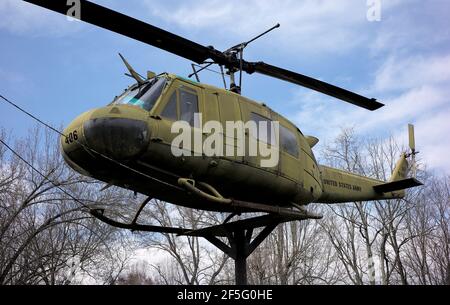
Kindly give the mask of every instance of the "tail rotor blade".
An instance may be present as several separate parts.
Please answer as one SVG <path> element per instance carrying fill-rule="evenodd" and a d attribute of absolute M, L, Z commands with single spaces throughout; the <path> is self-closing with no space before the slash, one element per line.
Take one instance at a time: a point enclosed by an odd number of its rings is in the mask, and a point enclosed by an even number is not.
<path fill-rule="evenodd" d="M 411 150 L 410 156 L 411 154 L 412 168 L 412 175 L 415 179 L 417 172 L 417 167 L 415 155 L 419 152 L 416 152 L 415 141 L 414 129 L 414 125 L 410 124 L 408 125 L 409 141 L 409 146 Z"/>
<path fill-rule="evenodd" d="M 410 124 L 408 125 L 409 139 L 409 146 L 412 152 L 414 153 L 415 151 L 415 140 L 414 129 L 414 125 Z"/>

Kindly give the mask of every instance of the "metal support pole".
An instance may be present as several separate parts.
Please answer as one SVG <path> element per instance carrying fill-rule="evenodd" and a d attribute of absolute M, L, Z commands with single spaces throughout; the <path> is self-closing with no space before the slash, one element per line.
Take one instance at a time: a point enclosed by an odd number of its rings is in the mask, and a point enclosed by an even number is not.
<path fill-rule="evenodd" d="M 245 230 L 238 230 L 234 232 L 234 241 L 233 241 L 235 249 L 235 281 L 236 285 L 247 285 L 247 265 L 246 261 L 248 254 L 249 243 L 245 236 Z"/>
<path fill-rule="evenodd" d="M 234 74 L 235 72 L 231 70 L 229 71 L 230 81 L 230 90 L 233 88 L 231 87 L 236 85 L 235 80 L 235 74 Z"/>
<path fill-rule="evenodd" d="M 228 239 L 229 245 L 225 244 L 224 242 L 217 238 L 217 236 L 224 236 L 222 231 L 218 235 L 212 234 L 201 235 L 223 252 L 234 260 L 235 268 L 235 285 L 247 285 L 248 280 L 247 275 L 247 259 L 260 244 L 276 227 L 281 222 L 274 220 L 264 225 L 257 225 L 253 227 L 231 226 L 233 227 L 222 227 L 226 230 L 225 234 Z M 263 230 L 258 233 L 256 237 L 252 240 L 254 227 L 263 227 Z"/>

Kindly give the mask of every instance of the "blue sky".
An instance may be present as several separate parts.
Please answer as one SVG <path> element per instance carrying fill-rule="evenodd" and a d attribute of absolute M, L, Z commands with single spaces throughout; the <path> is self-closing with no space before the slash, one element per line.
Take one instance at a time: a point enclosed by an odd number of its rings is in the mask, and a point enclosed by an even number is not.
<path fill-rule="evenodd" d="M 246 48 L 246 60 L 262 61 L 306 74 L 380 100 L 387 105 L 379 111 L 370 112 L 294 85 L 259 75 L 244 75 L 244 95 L 267 104 L 296 123 L 303 132 L 319 137 L 322 145 L 334 138 L 341 127 L 354 127 L 357 134 L 367 137 L 380 137 L 393 135 L 406 144 L 406 125 L 413 122 L 416 126 L 416 142 L 424 160 L 430 168 L 444 171 L 450 175 L 449 142 L 450 122 L 450 19 L 447 15 L 450 10 L 450 2 L 446 0 L 381 0 L 381 21 L 369 22 L 366 17 L 368 8 L 366 0 L 323 1 L 319 0 L 290 0 L 208 1 L 188 0 L 184 1 L 138 0 L 123 1 L 97 0 L 95 2 L 173 32 L 205 45 L 212 45 L 221 50 L 246 40 L 279 22 L 281 27 Z M 67 21 L 65 17 L 17 0 L 1 0 L 0 8 L 0 93 L 55 126 L 65 125 L 82 112 L 108 103 L 132 81 L 124 75 L 125 68 L 116 53 L 121 52 L 141 74 L 148 70 L 159 72 L 167 71 L 185 76 L 190 73 L 190 62 L 182 58 L 85 23 Z M 12 131 L 23 136 L 34 123 L 4 103 L 0 103 L 0 126 Z M 201 80 L 220 86 L 220 79 L 215 74 L 204 73 Z"/>

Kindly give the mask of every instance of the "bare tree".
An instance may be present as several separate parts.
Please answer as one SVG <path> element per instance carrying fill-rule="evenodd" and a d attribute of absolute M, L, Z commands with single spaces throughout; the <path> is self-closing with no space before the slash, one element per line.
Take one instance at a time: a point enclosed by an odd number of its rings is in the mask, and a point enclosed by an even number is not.
<path fill-rule="evenodd" d="M 252 255 L 249 259 L 249 279 L 252 284 L 334 284 L 338 282 L 341 277 L 336 276 L 339 270 L 333 263 L 335 253 L 332 248 L 323 242 L 327 237 L 319 222 L 315 221 L 301 221 L 297 222 L 292 222 L 278 226 L 275 230 L 267 239 Z"/>
<path fill-rule="evenodd" d="M 29 166 L 17 156 L 7 151 L 3 145 L 0 146 L 0 159 L 1 163 L 0 188 L 0 284 L 66 284 L 76 279 L 73 266 L 68 261 L 79 260 L 79 270 L 83 269 L 86 265 L 90 265 L 90 272 L 98 267 L 100 262 L 106 264 L 108 258 L 111 265 L 104 265 L 100 268 L 107 273 L 105 281 L 114 281 L 119 271 L 117 267 L 119 261 L 117 251 L 111 251 L 112 255 L 106 255 L 113 245 L 122 244 L 117 237 L 118 232 L 93 220 L 81 202 L 94 202 L 98 200 L 103 201 L 109 199 L 95 191 L 98 183 L 77 174 L 66 166 L 61 157 L 56 137 L 35 127 L 26 139 L 14 140 L 14 151 L 30 163 L 37 171 Z M 0 134 L 2 140 L 8 139 L 3 130 Z M 102 282 L 101 277 L 97 277 L 98 282 Z"/>
<path fill-rule="evenodd" d="M 0 129 L 0 138 L 7 143 L 14 142 L 13 149 L 31 163 L 41 175 L 0 144 L 0 284 L 67 284 L 86 283 L 109 284 L 233 284 L 234 270 L 231 259 L 202 238 L 150 233 L 134 234 L 116 229 L 92 218 L 87 212 L 86 205 L 104 208 L 121 220 L 130 222 L 142 198 L 120 188 L 112 187 L 99 193 L 102 186 L 99 182 L 79 175 L 65 165 L 58 150 L 56 138 L 35 128 L 26 139 L 15 139 Z M 248 259 L 248 279 L 252 284 L 376 284 L 378 278 L 380 284 L 450 284 L 450 178 L 429 173 L 419 166 L 418 177 L 427 186 L 407 191 L 406 199 L 363 203 L 359 202 L 326 206 L 312 204 L 308 208 L 325 215 L 323 220 L 294 222 L 279 225 Z M 370 139 L 361 141 L 351 130 L 343 130 L 342 134 L 322 152 L 324 162 L 336 167 L 380 179 L 388 179 L 402 150 L 392 138 L 385 140 Z M 190 228 L 194 229 L 222 223 L 227 215 L 173 206 L 154 199 L 142 212 L 139 222 L 164 226 Z M 149 264 L 139 263 L 130 266 L 130 259 L 136 248 L 145 248 L 154 254 L 163 253 L 164 259 Z"/>
<path fill-rule="evenodd" d="M 153 264 L 153 268 L 157 272 L 163 283 L 172 284 L 216 284 L 221 282 L 219 276 L 224 267 L 227 262 L 228 257 L 218 251 L 211 245 L 207 241 L 197 237 L 185 236 L 175 236 L 171 234 L 143 234 L 142 246 L 159 250 L 169 254 L 171 259 L 163 262 L 166 266 L 157 263 Z M 196 229 L 206 226 L 219 223 L 223 220 L 219 214 L 213 213 L 175 206 L 162 202 L 158 200 L 154 200 L 150 209 L 144 212 L 142 218 L 161 226 L 189 228 Z"/>
<path fill-rule="evenodd" d="M 353 284 L 363 285 L 365 282 L 364 276 L 367 275 L 370 284 L 375 284 L 375 275 L 373 245 L 380 231 L 373 227 L 373 213 L 369 202 L 355 202 L 351 204 L 341 204 L 328 207 L 332 213 L 326 221 L 324 227 L 340 259 L 344 264 L 347 273 L 349 278 Z M 344 129 L 341 134 L 337 137 L 333 144 L 328 146 L 322 154 L 327 163 L 339 168 L 364 175 L 374 175 L 369 170 L 367 163 L 367 157 L 364 153 L 363 144 L 355 135 L 352 129 Z M 337 216 L 338 219 L 331 219 Z"/>
<path fill-rule="evenodd" d="M 449 248 L 449 230 L 450 226 L 449 219 L 450 206 L 449 179 L 448 177 L 431 177 L 427 180 L 426 187 L 417 201 L 414 209 L 411 210 L 406 219 L 406 224 L 409 236 L 413 237 L 411 242 L 406 249 L 406 268 L 409 272 L 412 283 L 424 285 L 431 284 L 436 285 L 449 284 L 448 279 L 450 257 Z"/>

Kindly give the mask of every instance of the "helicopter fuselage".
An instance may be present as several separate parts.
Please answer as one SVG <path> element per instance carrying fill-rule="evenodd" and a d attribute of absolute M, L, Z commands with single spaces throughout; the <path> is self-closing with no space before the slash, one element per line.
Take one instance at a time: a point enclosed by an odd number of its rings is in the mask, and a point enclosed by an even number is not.
<path fill-rule="evenodd" d="M 376 198 L 397 197 L 402 194 L 376 194 L 372 187 L 383 182 L 320 166 L 315 159 L 312 149 L 318 139 L 306 136 L 291 122 L 263 104 L 226 90 L 192 81 L 169 74 L 163 74 L 150 89 L 135 87 L 128 90 L 108 106 L 91 110 L 79 116 L 64 131 L 65 137 L 61 137 L 62 153 L 67 163 L 78 172 L 110 184 L 126 188 L 165 201 L 180 205 L 207 210 L 230 211 L 230 207 L 205 199 L 183 189 L 177 182 L 179 178 L 186 178 L 212 185 L 223 197 L 280 206 L 303 205 L 320 200 L 324 202 L 340 202 L 354 200 L 366 200 Z M 194 153 L 194 143 L 191 154 L 176 156 L 173 152 L 174 139 L 179 135 L 172 130 L 173 124 L 181 120 L 191 124 L 193 132 L 199 128 L 202 140 L 206 141 L 210 134 L 194 124 L 192 113 L 201 113 L 203 124 L 210 121 L 220 122 L 224 127 L 230 121 L 257 121 L 278 122 L 280 131 L 273 135 L 278 145 L 275 150 L 278 154 L 277 163 L 270 167 L 261 167 L 261 162 L 265 157 L 259 154 L 251 155 L 246 146 L 244 154 L 229 154 L 208 156 L 203 153 Z M 238 151 L 241 140 L 222 131 L 221 151 Z M 245 143 L 249 143 L 252 136 L 256 142 L 270 142 L 267 137 L 263 139 L 249 132 L 245 132 Z M 146 106 L 145 99 L 152 101 Z M 152 91 L 158 90 L 156 96 Z"/>

